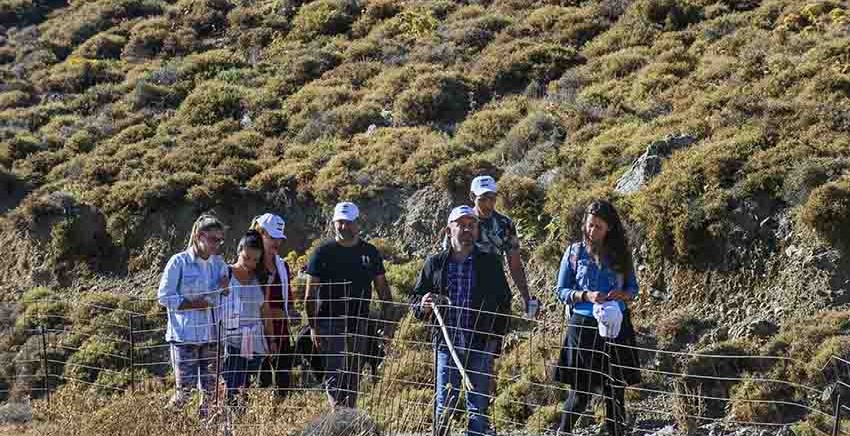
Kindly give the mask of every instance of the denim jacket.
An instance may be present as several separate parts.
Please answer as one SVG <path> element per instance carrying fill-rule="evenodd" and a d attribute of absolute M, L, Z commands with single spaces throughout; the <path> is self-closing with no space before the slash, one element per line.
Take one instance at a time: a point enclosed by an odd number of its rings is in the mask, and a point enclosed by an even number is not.
<path fill-rule="evenodd" d="M 210 343 L 216 340 L 213 309 L 218 303 L 219 292 L 215 292 L 219 287 L 221 279 L 227 276 L 227 265 L 219 255 L 209 257 L 209 277 L 203 278 L 203 268 L 193 249 L 174 254 L 168 262 L 160 281 L 158 292 L 158 303 L 167 308 L 168 321 L 166 335 L 166 342 L 189 343 Z M 210 308 L 199 310 L 177 310 L 184 301 L 204 299 L 209 303 Z"/>
<path fill-rule="evenodd" d="M 568 304 L 572 301 L 571 294 L 575 292 L 586 291 L 597 291 L 605 293 L 617 290 L 622 279 L 622 290 L 630 293 L 633 297 L 637 296 L 639 289 L 637 279 L 634 271 L 624 277 L 611 269 L 608 261 L 603 261 L 601 265 L 597 265 L 583 243 L 575 243 L 568 246 L 561 261 L 556 291 L 558 299 L 562 302 Z M 589 317 L 593 317 L 593 303 L 585 302 L 577 302 L 573 307 L 573 312 Z M 625 312 L 626 304 L 622 301 L 618 301 L 619 308 Z"/>

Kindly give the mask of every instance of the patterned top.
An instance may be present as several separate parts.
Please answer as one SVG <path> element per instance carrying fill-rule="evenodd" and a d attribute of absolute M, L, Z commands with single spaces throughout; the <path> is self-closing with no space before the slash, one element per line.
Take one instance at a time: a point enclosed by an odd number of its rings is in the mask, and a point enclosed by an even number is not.
<path fill-rule="evenodd" d="M 517 231 L 515 226 L 510 218 L 495 211 L 493 211 L 490 217 L 479 220 L 479 237 L 476 243 L 477 248 L 482 252 L 506 256 L 515 250 L 519 249 L 520 245 Z M 450 238 L 447 234 L 443 241 L 443 249 L 446 250 L 451 247 Z"/>
<path fill-rule="evenodd" d="M 519 240 L 516 228 L 511 219 L 495 211 L 493 211 L 490 217 L 480 220 L 479 227 L 480 234 L 476 246 L 483 252 L 503 255 L 507 255 L 520 247 Z"/>
<path fill-rule="evenodd" d="M 469 255 L 463 262 L 449 261 L 447 266 L 448 270 L 447 283 L 448 297 L 452 303 L 447 311 L 446 322 L 454 347 L 465 348 L 469 343 L 469 339 L 473 325 L 472 313 L 469 309 L 471 305 L 471 292 L 474 286 L 473 256 Z"/>

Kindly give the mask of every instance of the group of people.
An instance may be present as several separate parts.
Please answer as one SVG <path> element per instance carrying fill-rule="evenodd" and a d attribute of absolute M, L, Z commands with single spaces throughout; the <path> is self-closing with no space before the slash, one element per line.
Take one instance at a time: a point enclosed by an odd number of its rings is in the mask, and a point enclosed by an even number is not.
<path fill-rule="evenodd" d="M 294 361 L 291 327 L 301 319 L 293 306 L 289 266 L 279 255 L 285 224 L 280 216 L 268 213 L 255 218 L 238 243 L 236 261 L 228 266 L 220 255 L 226 226 L 212 215 L 201 215 L 193 225 L 187 249 L 169 259 L 158 288 L 159 301 L 168 311 L 167 334 L 177 387 L 170 404 L 180 408 L 195 387 L 203 392 L 200 414 L 205 417 L 216 381 L 209 369 L 219 343 L 224 351 L 223 371 L 228 400 L 234 401 L 249 383 L 249 374 L 258 374 L 257 383 L 285 395 Z M 502 349 L 502 339 L 509 329 L 512 294 L 506 275 L 510 275 L 529 316 L 534 316 L 538 302 L 528 291 L 517 231 L 510 219 L 496 211 L 497 185 L 493 176 L 478 176 L 470 187 L 470 205 L 455 206 L 449 213 L 442 249 L 425 260 L 408 303 L 415 318 L 436 325 L 432 335 L 436 361 L 434 434 L 445 435 L 463 389 L 468 419 L 467 435 L 493 434 L 488 410 L 493 394 L 493 366 Z M 594 392 L 601 390 L 606 398 L 607 426 L 613 436 L 624 421 L 623 387 L 639 381 L 632 328 L 628 305 L 639 291 L 626 234 L 615 207 L 605 200 L 596 200 L 585 209 L 582 239 L 569 245 L 564 252 L 555 289 L 557 299 L 568 306 L 569 324 L 554 377 L 569 386 L 558 431 L 569 434 Z M 376 290 L 386 320 L 393 301 L 378 248 L 360 238 L 357 205 L 347 202 L 336 204 L 332 218 L 335 237 L 321 244 L 308 259 L 304 307 L 313 351 L 322 358 L 323 382 L 332 406 L 356 407 L 360 366 L 373 294 Z"/>

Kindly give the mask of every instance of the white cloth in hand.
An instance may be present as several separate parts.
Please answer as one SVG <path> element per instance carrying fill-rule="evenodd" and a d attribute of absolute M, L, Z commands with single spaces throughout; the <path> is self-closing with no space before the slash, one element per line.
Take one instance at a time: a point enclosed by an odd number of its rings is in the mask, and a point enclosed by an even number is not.
<path fill-rule="evenodd" d="M 594 304 L 593 311 L 594 316 L 598 323 L 598 330 L 601 337 L 614 339 L 618 337 L 623 319 L 623 315 L 617 302 L 615 301 L 607 301 L 601 304 Z"/>

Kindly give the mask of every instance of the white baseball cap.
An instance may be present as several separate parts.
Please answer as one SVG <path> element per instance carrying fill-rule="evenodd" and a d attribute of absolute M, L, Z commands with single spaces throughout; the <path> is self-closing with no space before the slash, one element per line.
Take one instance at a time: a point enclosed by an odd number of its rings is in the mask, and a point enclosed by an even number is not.
<path fill-rule="evenodd" d="M 268 235 L 273 239 L 287 239 L 284 233 L 285 225 L 285 221 L 280 216 L 270 213 L 266 213 L 261 215 L 255 219 L 256 223 L 263 228 Z"/>
<path fill-rule="evenodd" d="M 473 208 L 469 206 L 464 205 L 453 208 L 450 213 L 448 219 L 448 223 L 451 223 L 463 217 L 472 217 L 478 220 L 478 217 Z"/>
<path fill-rule="evenodd" d="M 357 206 L 353 203 L 349 202 L 341 202 L 336 205 L 334 210 L 333 221 L 343 220 L 350 221 L 355 221 L 359 216 L 359 210 Z"/>
<path fill-rule="evenodd" d="M 479 176 L 474 178 L 472 182 L 470 190 L 474 195 L 479 196 L 489 192 L 496 193 L 497 191 L 497 187 L 496 182 L 493 177 L 484 175 L 486 176 Z"/>

